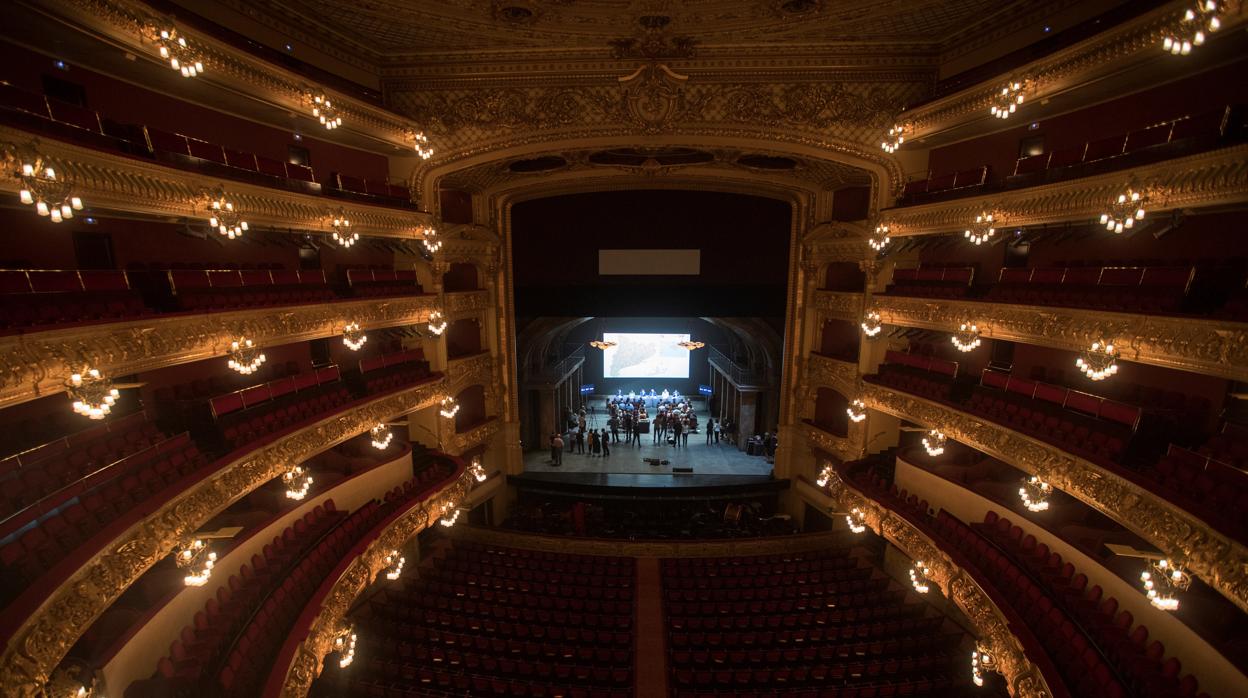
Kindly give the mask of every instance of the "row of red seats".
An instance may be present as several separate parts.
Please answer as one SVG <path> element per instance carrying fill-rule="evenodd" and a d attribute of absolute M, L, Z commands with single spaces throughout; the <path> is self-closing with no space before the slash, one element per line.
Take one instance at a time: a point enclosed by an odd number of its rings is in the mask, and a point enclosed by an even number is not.
<path fill-rule="evenodd" d="M 325 672 L 314 684 L 310 695 L 314 698 L 446 698 L 450 696 L 493 696 L 500 698 L 632 698 L 632 689 L 585 688 L 573 686 L 562 686 L 544 681 L 539 682 L 501 679 L 435 670 L 429 682 L 424 684 L 423 675 L 419 682 L 406 678 L 399 681 L 388 681 L 376 678 L 363 678 L 353 675 L 328 676 L 334 672 Z"/>
<path fill-rule="evenodd" d="M 841 592 L 854 592 L 877 588 L 880 579 L 870 579 L 872 573 L 869 567 L 842 571 L 833 574 L 823 573 L 819 582 L 812 582 L 808 579 L 792 585 L 771 585 L 743 580 L 739 583 L 717 579 L 677 579 L 663 591 L 668 602 L 692 602 L 696 601 L 726 603 L 766 603 L 790 600 L 800 601 L 809 597 Z"/>
<path fill-rule="evenodd" d="M 1156 464 L 1143 472 L 1164 491 L 1167 499 L 1194 513 L 1217 528 L 1240 540 L 1248 540 L 1248 476 L 1242 468 L 1246 462 L 1242 457 L 1234 464 L 1221 461 L 1203 453 L 1194 452 L 1171 444 L 1167 451 Z M 1235 438 L 1236 448 L 1243 448 L 1244 438 Z"/>
<path fill-rule="evenodd" d="M 347 269 L 347 283 L 353 296 L 363 298 L 417 294 L 422 292 L 415 269 Z"/>
<path fill-rule="evenodd" d="M 455 573 L 473 576 L 494 577 L 515 581 L 552 584 L 568 584 L 598 588 L 615 588 L 626 589 L 632 586 L 632 579 L 603 567 L 598 570 L 590 569 L 577 569 L 567 566 L 560 568 L 544 568 L 540 566 L 519 566 L 464 559 L 448 556 L 442 560 L 437 571 L 441 573 Z"/>
<path fill-rule="evenodd" d="M 741 690 L 736 688 L 728 689 L 680 689 L 673 692 L 673 698 L 891 698 L 895 696 L 949 696 L 956 686 L 955 682 L 945 674 L 934 674 L 926 677 L 910 680 L 863 683 L 838 687 L 834 686 L 793 688 Z"/>
<path fill-rule="evenodd" d="M 631 616 L 631 603 L 627 601 L 610 601 L 577 597 L 570 598 L 542 596 L 535 597 L 519 592 L 496 592 L 476 590 L 476 595 L 460 594 L 452 596 L 434 595 L 416 600 L 411 612 L 418 612 L 421 608 L 455 614 L 465 613 L 471 615 L 488 612 L 505 614 L 506 619 L 532 621 L 534 613 L 541 616 L 544 623 L 549 616 L 579 625 L 580 616 Z M 427 578 L 421 581 L 436 592 L 455 591 L 453 584 L 440 582 L 433 578 Z M 620 618 L 619 622 L 628 623 L 626 619 Z"/>
<path fill-rule="evenodd" d="M 323 270 L 209 270 L 171 270 L 164 273 L 166 277 L 150 284 L 163 293 L 166 284 L 173 301 L 173 309 L 190 312 L 224 311 L 238 308 L 284 306 L 311 303 L 327 303 L 340 300 L 325 278 Z"/>
<path fill-rule="evenodd" d="M 377 673 L 392 681 L 403 680 L 421 684 L 429 684 L 436 681 L 433 667 L 446 671 L 465 674 L 483 680 L 549 681 L 564 684 L 573 682 L 603 686 L 629 686 L 632 681 L 631 669 L 626 666 L 598 666 L 578 662 L 506 657 L 497 657 L 487 653 L 417 646 L 413 653 L 415 664 L 377 659 L 369 662 L 370 673 Z M 621 663 L 626 664 L 630 661 L 628 652 L 621 652 Z"/>
<path fill-rule="evenodd" d="M 431 375 L 429 363 L 424 357 L 423 349 L 413 349 L 362 360 L 359 363 L 359 370 L 367 393 L 378 393 L 418 382 L 427 378 Z"/>
<path fill-rule="evenodd" d="M 589 556 L 567 553 L 556 553 L 516 548 L 508 548 L 487 544 L 466 541 L 457 543 L 455 547 L 447 553 L 448 557 L 463 556 L 483 562 L 487 560 L 505 566 L 514 566 L 523 565 L 535 568 L 563 571 L 579 571 L 586 563 L 592 568 L 604 567 L 607 571 L 602 574 L 632 579 L 636 573 L 636 560 L 630 557 L 606 556 Z"/>
<path fill-rule="evenodd" d="M 886 681 L 886 685 L 905 680 L 918 673 L 920 679 L 924 675 L 948 670 L 963 652 L 943 647 L 944 651 L 935 650 L 901 658 L 865 660 L 858 659 L 851 663 L 837 664 L 802 662 L 799 652 L 790 649 L 778 663 L 762 659 L 758 662 L 769 666 L 758 668 L 713 668 L 676 662 L 673 672 L 676 688 L 712 687 L 746 689 L 765 689 L 773 686 L 784 687 L 798 686 L 821 687 L 831 684 L 849 685 Z"/>
<path fill-rule="evenodd" d="M 889 591 L 886 579 L 881 578 L 855 584 L 853 588 L 837 587 L 824 592 L 811 593 L 794 599 L 729 603 L 710 601 L 673 601 L 669 598 L 666 603 L 669 614 L 676 616 L 728 616 L 747 619 L 754 615 L 764 619 L 768 616 L 818 611 L 814 618 L 801 624 L 808 625 L 812 623 L 823 624 L 840 622 L 839 615 L 842 609 L 850 609 L 869 603 L 876 603 L 889 600 L 900 592 L 895 590 Z M 826 609 L 837 609 L 830 619 Z"/>
<path fill-rule="evenodd" d="M 507 634 L 504 626 L 511 624 L 526 624 L 555 625 L 565 628 L 594 630 L 607 633 L 612 628 L 629 628 L 632 622 L 631 606 L 625 613 L 586 613 L 559 611 L 548 611 L 524 606 L 518 607 L 486 602 L 476 603 L 470 601 L 456 605 L 445 599 L 425 601 L 425 608 L 416 607 L 410 608 L 408 613 L 398 616 L 431 627 L 456 627 L 465 626 L 472 629 L 485 628 Z M 440 610 L 436 607 L 446 600 L 446 610 Z"/>
<path fill-rule="evenodd" d="M 111 322 L 150 315 L 154 311 L 145 306 L 142 296 L 132 288 L 126 272 L 110 270 L 37 270 L 9 269 L 0 272 L 0 333 L 28 327 L 44 328 L 55 325 Z"/>
<path fill-rule="evenodd" d="M 800 651 L 805 655 L 809 636 L 805 630 L 794 633 L 749 633 L 748 641 L 727 642 L 728 635 L 721 633 L 672 633 L 669 638 L 674 652 L 690 652 L 693 664 L 728 664 L 732 666 L 759 662 L 760 657 L 772 664 L 788 656 L 788 650 Z M 818 660 L 825 663 L 842 662 L 857 657 L 879 657 L 909 654 L 948 644 L 956 644 L 958 637 L 933 634 L 913 634 L 897 638 L 820 645 L 815 651 L 815 655 L 810 661 Z"/>
<path fill-rule="evenodd" d="M 969 193 L 977 190 L 987 183 L 990 173 L 990 167 L 986 165 L 965 170 L 937 175 L 933 175 L 929 172 L 927 177 L 921 180 L 914 180 L 907 182 L 903 190 L 902 201 L 907 204 L 929 199 L 933 195 L 956 191 Z"/>
<path fill-rule="evenodd" d="M 926 370 L 895 363 L 882 363 L 878 368 L 878 374 L 864 377 L 868 382 L 873 382 L 938 402 L 949 402 L 954 386 L 954 379 L 948 374 L 942 371 Z"/>
<path fill-rule="evenodd" d="M 1198 271 L 1192 266 L 1142 266 L 1108 267 L 1082 266 L 1069 267 L 1005 268 L 1000 270 L 998 282 L 987 289 L 986 299 L 997 302 L 1070 307 L 1083 307 L 1121 312 L 1156 313 L 1176 313 L 1183 310 L 1184 299 Z"/>
<path fill-rule="evenodd" d="M 887 287 L 885 293 L 889 295 L 897 295 L 948 298 L 961 298 L 967 296 L 974 279 L 975 268 L 971 266 L 936 266 L 922 265 L 917 268 L 895 268 L 892 280 Z"/>
<path fill-rule="evenodd" d="M 339 409 L 353 399 L 345 384 L 336 379 L 337 366 L 317 370 L 313 378 L 324 381 L 314 386 L 304 378 L 308 373 L 274 382 L 284 388 L 307 384 L 301 389 L 293 387 L 287 392 L 275 392 L 270 383 L 221 397 L 229 399 L 223 403 L 216 397 L 212 402 L 216 425 L 227 445 L 233 450 L 277 432 L 315 420 Z M 256 402 L 248 403 L 248 396 L 253 394 Z M 216 410 L 225 409 L 224 414 Z"/>
<path fill-rule="evenodd" d="M 452 614 L 423 612 L 403 613 L 405 604 L 375 603 L 370 609 L 379 618 L 386 618 L 389 624 L 386 631 L 390 637 L 421 643 L 442 643 L 450 647 L 461 645 L 468 647 L 476 646 L 479 651 L 493 650 L 500 655 L 523 653 L 535 657 L 559 650 L 565 658 L 579 657 L 580 661 L 605 663 L 631 647 L 632 635 L 626 630 L 631 624 L 631 615 L 627 624 L 597 624 L 593 627 L 578 627 L 581 623 L 567 624 L 550 617 L 517 618 L 512 621 L 489 619 L 487 615 L 506 616 L 511 609 L 502 609 L 502 613 L 485 612 L 481 615 L 461 618 Z"/>
<path fill-rule="evenodd" d="M 723 616 L 669 616 L 669 625 L 675 631 L 735 631 L 742 633 L 749 631 L 773 631 L 807 629 L 809 637 L 829 639 L 856 637 L 874 637 L 908 631 L 906 623 L 910 621 L 923 625 L 924 621 L 909 616 L 922 615 L 922 607 L 915 605 L 894 605 L 890 606 L 813 612 L 796 610 L 792 612 L 746 618 Z M 888 599 L 899 604 L 899 598 Z M 822 633 L 814 632 L 821 629 Z"/>

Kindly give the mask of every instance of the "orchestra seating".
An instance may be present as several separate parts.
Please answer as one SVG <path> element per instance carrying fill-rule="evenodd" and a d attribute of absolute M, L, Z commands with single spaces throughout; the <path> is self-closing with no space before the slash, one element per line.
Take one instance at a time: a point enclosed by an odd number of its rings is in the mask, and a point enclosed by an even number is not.
<path fill-rule="evenodd" d="M 797 696 L 811 690 L 813 695 L 866 696 L 947 695 L 955 683 L 961 683 L 962 632 L 938 615 L 928 616 L 923 604 L 906 603 L 907 593 L 843 548 L 805 553 L 791 553 L 754 557 L 663 559 L 661 567 L 668 638 L 670 682 L 677 698 L 699 695 L 734 696 L 763 692 Z"/>
<path fill-rule="evenodd" d="M 231 450 L 253 442 L 270 434 L 308 422 L 337 409 L 353 399 L 345 384 L 341 381 L 338 367 L 332 365 L 214 397 L 209 402 L 211 413 L 220 436 Z"/>
<path fill-rule="evenodd" d="M 144 317 L 154 312 L 144 306 L 142 296 L 131 288 L 126 272 L 111 270 L 33 270 L 11 269 L 0 272 L 0 333 L 15 332 L 25 328 L 48 329 L 52 326 L 106 322 Z"/>

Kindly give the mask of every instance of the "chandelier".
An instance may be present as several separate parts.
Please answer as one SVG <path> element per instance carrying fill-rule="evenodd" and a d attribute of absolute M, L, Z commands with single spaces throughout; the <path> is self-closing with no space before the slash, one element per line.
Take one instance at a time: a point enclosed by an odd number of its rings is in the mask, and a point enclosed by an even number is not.
<path fill-rule="evenodd" d="M 167 61 L 172 69 L 179 72 L 185 78 L 194 77 L 204 71 L 199 51 L 191 47 L 186 40 L 173 26 L 159 30 L 155 43 L 161 58 Z"/>
<path fill-rule="evenodd" d="M 1024 102 L 1025 81 L 1011 81 L 1004 86 L 999 93 L 992 98 L 990 112 L 992 116 L 1001 119 L 1006 119 L 1016 111 L 1017 107 Z"/>
<path fill-rule="evenodd" d="M 422 132 L 416 132 L 414 131 L 409 133 L 409 138 L 413 143 L 415 152 L 423 159 L 427 160 L 431 157 L 434 151 L 429 145 L 429 138 Z"/>
<path fill-rule="evenodd" d="M 446 502 L 443 506 L 443 511 L 439 523 L 445 527 L 452 527 L 457 521 L 460 515 L 461 511 L 454 502 Z"/>
<path fill-rule="evenodd" d="M 986 211 L 978 215 L 973 222 L 964 232 L 964 236 L 973 243 L 978 246 L 990 240 L 995 233 L 995 218 L 994 214 Z"/>
<path fill-rule="evenodd" d="M 981 346 L 980 332 L 975 324 L 967 323 L 963 322 L 960 326 L 959 331 L 952 335 L 951 340 L 952 344 L 961 352 L 969 352 Z"/>
<path fill-rule="evenodd" d="M 344 248 L 349 248 L 359 241 L 361 235 L 350 231 L 351 223 L 347 217 L 344 210 L 339 208 L 332 216 L 330 225 L 332 229 L 332 239 Z"/>
<path fill-rule="evenodd" d="M 997 667 L 996 661 L 992 654 L 981 644 L 977 643 L 976 648 L 971 655 L 972 681 L 977 686 L 982 686 L 984 682 L 984 674 L 991 671 L 996 671 Z"/>
<path fill-rule="evenodd" d="M 929 582 L 930 569 L 921 561 L 916 560 L 911 568 L 909 572 L 910 578 L 915 591 L 921 594 L 926 594 L 930 589 L 930 580 Z"/>
<path fill-rule="evenodd" d="M 873 338 L 881 332 L 883 327 L 882 318 L 881 314 L 875 309 L 871 309 L 866 312 L 863 320 L 860 325 L 862 330 L 866 337 Z"/>
<path fill-rule="evenodd" d="M 49 698 L 102 698 L 99 676 L 94 674 L 93 670 L 75 660 L 68 660 L 63 664 L 59 665 L 49 676 L 40 695 Z"/>
<path fill-rule="evenodd" d="M 327 130 L 332 130 L 342 125 L 343 121 L 340 109 L 333 104 L 324 92 L 314 93 L 308 91 L 307 98 L 311 101 L 312 113 Z"/>
<path fill-rule="evenodd" d="M 405 563 L 405 557 L 401 556 L 398 550 L 392 550 L 384 559 L 385 576 L 389 580 L 397 580 L 400 576 Z"/>
<path fill-rule="evenodd" d="M 109 414 L 119 395 L 119 391 L 115 388 L 110 380 L 103 376 L 98 369 L 85 367 L 81 372 L 72 374 L 66 384 L 66 389 L 72 402 L 74 413 L 99 421 Z"/>
<path fill-rule="evenodd" d="M 467 472 L 474 478 L 476 482 L 484 482 L 487 478 L 487 474 L 479 458 L 473 458 Z"/>
<path fill-rule="evenodd" d="M 223 190 L 218 189 L 214 194 L 210 195 L 209 207 L 210 211 L 209 225 L 221 234 L 232 240 L 240 236 L 249 229 L 249 225 L 236 210 L 233 202 L 227 199 Z"/>
<path fill-rule="evenodd" d="M 589 341 L 590 346 L 604 351 L 612 347 L 618 346 L 616 342 L 607 341 L 603 340 L 595 340 L 590 342 Z"/>
<path fill-rule="evenodd" d="M 1048 497 L 1052 492 L 1052 486 L 1035 476 L 1025 478 L 1018 492 L 1024 505 L 1029 511 L 1036 512 L 1046 511 L 1049 507 Z"/>
<path fill-rule="evenodd" d="M 439 237 L 438 231 L 432 227 L 427 227 L 422 229 L 422 244 L 429 254 L 436 254 L 442 247 L 443 243 Z"/>
<path fill-rule="evenodd" d="M 332 651 L 337 653 L 341 656 L 338 663 L 340 668 L 344 669 L 352 663 L 354 658 L 357 636 L 352 627 L 346 627 L 334 637 Z"/>
<path fill-rule="evenodd" d="M 846 517 L 846 522 L 850 530 L 855 534 L 862 534 L 866 529 L 866 523 L 865 514 L 860 508 L 853 508 Z"/>
<path fill-rule="evenodd" d="M 389 446 L 393 439 L 393 431 L 385 424 L 379 423 L 370 430 L 371 445 L 378 450 L 384 450 Z"/>
<path fill-rule="evenodd" d="M 448 325 L 440 310 L 435 310 L 430 314 L 427 326 L 430 331 L 439 336 L 444 332 Z"/>
<path fill-rule="evenodd" d="M 869 247 L 878 252 L 883 250 L 891 241 L 890 233 L 890 226 L 886 223 L 881 222 L 876 226 L 872 235 L 868 240 Z"/>
<path fill-rule="evenodd" d="M 1179 606 L 1178 594 L 1188 590 L 1192 580 L 1180 564 L 1176 564 L 1165 558 L 1152 561 L 1147 569 L 1141 573 L 1141 578 L 1146 595 L 1152 605 L 1162 610 L 1171 611 L 1177 610 Z"/>
<path fill-rule="evenodd" d="M 83 210 L 82 199 L 73 195 L 71 182 L 64 178 L 59 177 L 53 167 L 45 164 L 41 156 L 35 155 L 23 159 L 20 176 L 21 186 L 19 197 L 22 204 L 34 205 L 39 217 L 49 217 L 54 224 L 74 217 L 74 211 Z"/>
<path fill-rule="evenodd" d="M 859 423 L 866 419 L 867 415 L 865 403 L 860 399 L 856 399 L 852 401 L 847 409 L 847 413 L 850 420 L 855 423 Z"/>
<path fill-rule="evenodd" d="M 358 351 L 366 343 L 368 338 L 367 334 L 363 331 L 358 322 L 352 322 L 344 326 L 343 333 L 343 344 L 352 351 Z"/>
<path fill-rule="evenodd" d="M 441 402 L 440 415 L 449 419 L 454 418 L 461 408 L 453 396 L 446 396 Z"/>
<path fill-rule="evenodd" d="M 282 474 L 282 482 L 287 488 L 285 494 L 287 498 L 297 501 L 301 500 L 307 495 L 313 482 L 313 478 L 309 475 L 305 475 L 304 469 L 300 465 L 295 465 Z"/>
<path fill-rule="evenodd" d="M 922 439 L 922 443 L 928 455 L 934 457 L 942 455 L 945 451 L 945 446 L 947 442 L 947 437 L 941 431 L 933 429 L 928 432 Z"/>
<path fill-rule="evenodd" d="M 832 475 L 833 469 L 832 465 L 829 463 L 822 468 L 816 480 L 816 485 L 822 488 L 826 486 L 830 480 Z"/>
<path fill-rule="evenodd" d="M 683 348 L 689 351 L 693 351 L 704 347 L 706 343 L 690 340 L 678 342 L 676 346 Z"/>
<path fill-rule="evenodd" d="M 1092 343 L 1091 347 L 1083 352 L 1076 360 L 1076 365 L 1090 380 L 1099 381 L 1111 377 L 1118 372 L 1118 366 L 1116 362 L 1119 355 L 1113 344 L 1101 340 Z"/>
<path fill-rule="evenodd" d="M 255 372 L 265 362 L 267 357 L 253 341 L 244 337 L 232 342 L 228 353 L 229 359 L 227 364 L 229 368 L 243 375 L 249 375 Z"/>
<path fill-rule="evenodd" d="M 1163 39 L 1163 49 L 1173 55 L 1188 55 L 1194 46 L 1200 46 L 1205 42 L 1206 36 L 1205 32 L 1214 33 L 1220 28 L 1220 20 L 1217 3 L 1213 0 L 1199 0 L 1188 9 L 1172 30 L 1167 33 Z"/>
<path fill-rule="evenodd" d="M 217 556 L 201 539 L 194 539 L 188 542 L 180 544 L 175 550 L 175 562 L 177 567 L 189 571 L 184 579 L 185 586 L 202 586 L 206 584 L 211 575 Z"/>
<path fill-rule="evenodd" d="M 891 127 L 888 131 L 886 137 L 881 143 L 882 149 L 887 153 L 891 154 L 897 151 L 901 145 L 905 142 L 905 134 L 909 129 L 909 124 L 898 124 Z"/>
<path fill-rule="evenodd" d="M 1109 211 L 1101 214 L 1099 221 L 1108 231 L 1120 234 L 1126 229 L 1133 228 L 1135 221 L 1144 219 L 1146 213 L 1144 206 L 1147 200 L 1146 196 L 1129 186 L 1109 205 Z"/>

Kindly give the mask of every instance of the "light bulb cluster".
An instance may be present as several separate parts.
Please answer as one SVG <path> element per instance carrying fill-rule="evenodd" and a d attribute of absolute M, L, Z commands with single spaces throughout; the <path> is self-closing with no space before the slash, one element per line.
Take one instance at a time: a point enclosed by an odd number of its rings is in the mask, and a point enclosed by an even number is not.
<path fill-rule="evenodd" d="M 74 217 L 74 212 L 82 210 L 84 206 L 80 197 L 73 195 L 71 182 L 57 174 L 55 168 L 45 163 L 42 157 L 33 156 L 23 159 L 20 175 L 21 187 L 19 193 L 19 199 L 23 205 L 33 205 L 39 216 L 48 218 L 55 224 Z"/>
<path fill-rule="evenodd" d="M 267 358 L 263 351 L 251 340 L 244 337 L 232 342 L 228 355 L 227 367 L 243 375 L 250 375 L 257 371 Z"/>
<path fill-rule="evenodd" d="M 159 29 L 155 43 L 160 57 L 169 63 L 171 69 L 177 71 L 185 78 L 195 77 L 204 71 L 202 60 L 198 51 L 190 46 L 184 36 L 180 35 L 174 27 Z"/>
<path fill-rule="evenodd" d="M 305 471 L 301 466 L 295 465 L 286 471 L 282 476 L 283 483 L 286 487 L 285 494 L 287 498 L 297 501 L 304 499 L 308 493 L 313 482 L 313 478 L 309 475 L 305 475 Z"/>
<path fill-rule="evenodd" d="M 1118 372 L 1118 366 L 1116 362 L 1119 355 L 1113 344 L 1104 340 L 1094 341 L 1088 350 L 1083 351 L 1076 361 L 1076 365 L 1090 380 L 1099 381 L 1111 377 Z"/>
<path fill-rule="evenodd" d="M 689 351 L 693 351 L 704 347 L 706 343 L 690 340 L 678 342 L 676 346 L 683 348 Z"/>
<path fill-rule="evenodd" d="M 339 654 L 339 659 L 338 664 L 340 669 L 344 669 L 352 664 L 355 654 L 357 636 L 352 627 L 341 631 L 334 639 L 333 646 L 333 651 Z"/>
<path fill-rule="evenodd" d="M 331 217 L 330 227 L 332 228 L 332 239 L 342 247 L 348 249 L 361 239 L 359 233 L 350 231 L 351 223 L 344 210 L 340 209 Z"/>
<path fill-rule="evenodd" d="M 1009 81 L 992 99 L 990 105 L 990 115 L 1000 119 L 1006 119 L 1016 112 L 1017 108 L 1024 103 L 1025 81 Z"/>
<path fill-rule="evenodd" d="M 942 455 L 945 451 L 945 447 L 947 442 L 947 437 L 941 431 L 933 429 L 928 432 L 921 441 L 928 455 L 934 457 Z"/>
<path fill-rule="evenodd" d="M 995 671 L 997 666 L 996 661 L 992 654 L 982 645 L 977 643 L 976 650 L 972 651 L 971 656 L 972 682 L 977 686 L 983 686 L 985 679 L 985 674 L 991 671 Z"/>
<path fill-rule="evenodd" d="M 308 97 L 310 101 L 313 117 L 317 118 L 320 124 L 328 130 L 333 130 L 342 125 L 343 121 L 340 108 L 334 105 L 325 93 L 321 92 L 315 94 L 309 93 Z"/>
<path fill-rule="evenodd" d="M 477 483 L 484 482 L 487 478 L 487 474 L 479 458 L 473 458 L 469 467 L 468 468 L 468 472 L 474 479 Z"/>
<path fill-rule="evenodd" d="M 443 417 L 449 419 L 454 418 L 461 408 L 453 396 L 447 396 L 440 403 L 441 406 L 439 414 Z"/>
<path fill-rule="evenodd" d="M 405 562 L 405 557 L 401 556 L 397 550 L 392 550 L 384 560 L 385 577 L 389 580 L 397 580 L 401 575 Z"/>
<path fill-rule="evenodd" d="M 909 126 L 905 124 L 898 124 L 889 128 L 886 137 L 881 143 L 881 148 L 887 153 L 891 154 L 897 151 L 905 141 L 905 133 L 909 130 Z"/>
<path fill-rule="evenodd" d="M 868 240 L 869 247 L 878 252 L 882 251 L 891 241 L 889 224 L 882 222 L 875 227 L 872 235 Z"/>
<path fill-rule="evenodd" d="M 1176 564 L 1170 560 L 1163 558 L 1152 562 L 1148 568 L 1141 573 L 1141 579 L 1146 595 L 1153 606 L 1166 611 L 1176 611 L 1179 607 L 1178 594 L 1185 591 L 1190 587 L 1192 580 L 1181 564 Z"/>
<path fill-rule="evenodd" d="M 436 229 L 432 227 L 427 227 L 422 229 L 422 245 L 429 254 L 435 254 L 442 248 L 443 244 Z"/>
<path fill-rule="evenodd" d="M 985 211 L 978 215 L 972 224 L 965 229 L 963 236 L 977 246 L 989 241 L 995 234 L 995 214 Z"/>
<path fill-rule="evenodd" d="M 867 529 L 866 523 L 865 512 L 858 508 L 853 508 L 846 517 L 846 523 L 853 534 L 862 534 Z"/>
<path fill-rule="evenodd" d="M 929 582 L 930 569 L 921 561 L 916 560 L 910 570 L 909 573 L 913 588 L 920 594 L 925 594 L 929 592 L 930 588 L 930 580 Z"/>
<path fill-rule="evenodd" d="M 443 507 L 443 514 L 439 521 L 441 525 L 448 528 L 453 526 L 459 519 L 461 511 L 455 503 L 447 502 Z"/>
<path fill-rule="evenodd" d="M 825 487 L 830 481 L 833 471 L 833 467 L 830 463 L 824 465 L 821 469 L 816 479 L 816 483 L 818 487 Z"/>
<path fill-rule="evenodd" d="M 430 146 L 428 137 L 422 132 L 411 132 L 409 135 L 410 140 L 413 142 L 414 150 L 422 159 L 427 160 L 433 155 L 434 151 Z"/>
<path fill-rule="evenodd" d="M 392 430 L 385 424 L 379 423 L 370 430 L 371 445 L 378 450 L 384 450 L 389 446 L 393 439 L 394 435 Z"/>
<path fill-rule="evenodd" d="M 1199 0 L 1186 10 L 1181 20 L 1163 37 L 1162 46 L 1164 50 L 1173 55 L 1189 55 L 1194 47 L 1202 45 L 1206 39 L 1206 32 L 1212 33 L 1217 31 L 1221 25 L 1218 3 L 1213 0 Z"/>
<path fill-rule="evenodd" d="M 875 309 L 871 309 L 866 312 L 860 326 L 865 336 L 869 338 L 873 338 L 880 334 L 883 328 L 882 317 L 879 311 Z"/>
<path fill-rule="evenodd" d="M 210 550 L 209 546 L 201 539 L 195 539 L 181 545 L 175 552 L 175 563 L 178 568 L 188 570 L 187 574 L 184 578 L 184 585 L 189 586 L 204 586 L 211 576 L 217 557 L 216 553 Z"/>
<path fill-rule="evenodd" d="M 1146 214 L 1144 206 L 1147 200 L 1146 196 L 1129 186 L 1125 191 L 1121 192 L 1118 196 L 1110 205 L 1108 211 L 1101 214 L 1099 221 L 1108 231 L 1118 234 L 1134 227 L 1135 222 L 1144 218 Z"/>
<path fill-rule="evenodd" d="M 1052 492 L 1053 486 L 1036 476 L 1032 476 L 1023 480 L 1018 493 L 1026 509 L 1033 512 L 1041 512 L 1049 509 L 1049 497 Z"/>
<path fill-rule="evenodd" d="M 223 191 L 219 191 L 210 197 L 209 205 L 209 225 L 221 234 L 232 240 L 241 237 L 243 233 L 249 230 L 249 224 L 236 209 L 235 204 L 229 200 Z"/>
<path fill-rule="evenodd" d="M 440 310 L 433 310 L 430 315 L 427 324 L 429 331 L 436 335 L 441 335 L 446 329 L 448 324 Z"/>
<path fill-rule="evenodd" d="M 588 342 L 590 346 L 604 351 L 612 347 L 618 346 L 616 342 L 607 341 L 603 340 L 596 340 Z"/>
<path fill-rule="evenodd" d="M 365 345 L 369 337 L 361 327 L 358 322 L 351 322 L 344 326 L 343 333 L 343 344 L 352 351 L 357 351 Z"/>
<path fill-rule="evenodd" d="M 981 339 L 979 330 L 975 324 L 963 322 L 960 326 L 959 330 L 951 336 L 951 343 L 961 352 L 970 352 L 982 345 Z"/>
<path fill-rule="evenodd" d="M 866 419 L 867 413 L 865 403 L 860 399 L 855 399 L 850 404 L 846 411 L 849 418 L 852 422 L 857 423 L 861 422 Z"/>
<path fill-rule="evenodd" d="M 72 402 L 72 407 L 75 413 L 93 420 L 101 420 L 111 412 L 111 408 L 119 397 L 119 392 L 108 378 L 104 377 L 98 369 L 85 366 L 80 372 L 73 373 L 66 382 L 66 390 Z"/>

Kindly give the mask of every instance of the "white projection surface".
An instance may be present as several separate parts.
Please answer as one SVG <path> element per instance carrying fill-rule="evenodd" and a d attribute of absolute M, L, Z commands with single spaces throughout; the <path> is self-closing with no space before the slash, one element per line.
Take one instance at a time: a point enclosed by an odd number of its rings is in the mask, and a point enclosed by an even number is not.
<path fill-rule="evenodd" d="M 617 344 L 603 351 L 604 378 L 638 378 L 642 377 L 689 378 L 690 352 L 677 344 L 690 339 L 690 334 L 622 333 L 603 333 L 604 340 Z"/>

